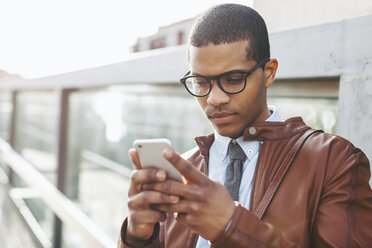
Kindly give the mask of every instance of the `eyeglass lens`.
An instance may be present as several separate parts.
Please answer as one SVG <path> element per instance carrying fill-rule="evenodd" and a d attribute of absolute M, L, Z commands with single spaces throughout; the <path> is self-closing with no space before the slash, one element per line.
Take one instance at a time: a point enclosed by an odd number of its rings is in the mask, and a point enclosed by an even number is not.
<path fill-rule="evenodd" d="M 244 88 L 246 74 L 238 72 L 233 72 L 224 75 L 216 79 L 220 81 L 220 85 L 225 92 L 230 93 L 236 93 L 240 91 Z M 192 94 L 200 96 L 208 94 L 211 88 L 212 84 L 207 78 L 197 76 L 193 76 L 186 79 L 185 84 L 188 89 Z"/>

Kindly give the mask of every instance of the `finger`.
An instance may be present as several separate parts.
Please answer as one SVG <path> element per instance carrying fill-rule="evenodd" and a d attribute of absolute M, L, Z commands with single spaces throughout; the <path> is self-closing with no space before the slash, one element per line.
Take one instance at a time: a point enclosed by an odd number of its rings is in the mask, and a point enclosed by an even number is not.
<path fill-rule="evenodd" d="M 191 233 L 197 234 L 201 235 L 200 231 L 205 228 L 201 227 L 204 225 L 201 223 L 200 222 L 200 216 L 195 216 L 191 214 L 183 213 L 174 213 L 174 217 L 177 222 L 178 223 L 186 226 L 190 229 Z M 206 239 L 210 240 L 209 238 Z"/>
<path fill-rule="evenodd" d="M 152 209 L 163 212 L 178 213 L 186 213 L 184 214 L 193 213 L 200 213 L 202 210 L 202 205 L 197 202 L 193 201 L 189 201 L 181 200 L 177 203 L 171 204 L 163 204 L 165 203 L 159 204 L 153 204 L 151 205 L 151 209 Z"/>
<path fill-rule="evenodd" d="M 170 195 L 176 195 L 189 200 L 202 201 L 206 196 L 203 195 L 203 189 L 202 191 L 199 185 L 194 185 L 192 184 L 188 185 L 172 180 L 167 180 L 163 182 L 147 183 L 142 185 L 142 190 L 148 190 L 161 192 L 166 193 Z"/>
<path fill-rule="evenodd" d="M 139 170 L 140 169 L 142 168 L 140 162 L 137 152 L 134 148 L 131 148 L 128 152 L 129 155 L 134 165 L 135 169 Z"/>
<path fill-rule="evenodd" d="M 188 181 L 196 183 L 202 183 L 205 181 L 206 177 L 203 173 L 199 172 L 189 161 L 185 160 L 178 154 L 172 150 L 170 149 L 165 149 L 163 152 L 163 156 L 185 177 Z"/>
<path fill-rule="evenodd" d="M 149 208 L 150 203 L 151 204 L 168 204 L 175 203 L 179 202 L 180 198 L 177 196 L 170 195 L 159 192 L 153 191 L 144 191 L 135 195 L 128 200 L 128 208 L 131 209 Z"/>
<path fill-rule="evenodd" d="M 167 176 L 165 171 L 153 168 L 145 168 L 147 169 L 142 169 L 133 171 L 131 175 L 131 181 L 136 184 L 140 184 L 156 182 L 162 181 L 166 180 L 166 176 Z"/>
<path fill-rule="evenodd" d="M 142 184 L 147 183 L 151 183 L 155 182 L 164 181 L 166 178 L 166 172 L 162 170 L 150 168 L 145 168 L 147 169 L 141 169 L 133 171 L 131 175 L 130 182 L 130 186 L 128 192 L 128 196 L 130 196 L 136 194 L 141 191 Z"/>
<path fill-rule="evenodd" d="M 191 214 L 183 213 L 174 213 L 174 217 L 178 223 L 179 223 L 188 227 L 192 233 L 196 233 L 197 234 L 199 233 L 197 229 L 194 228 L 200 226 L 200 217 L 201 216 L 197 217 Z M 199 230 L 200 232 L 200 228 L 198 228 Z"/>
<path fill-rule="evenodd" d="M 155 223 L 164 221 L 166 219 L 166 215 L 165 213 L 154 210 L 148 209 L 142 209 L 144 210 L 136 211 L 131 211 L 129 214 L 130 221 L 137 225 L 140 224 L 153 224 Z"/>

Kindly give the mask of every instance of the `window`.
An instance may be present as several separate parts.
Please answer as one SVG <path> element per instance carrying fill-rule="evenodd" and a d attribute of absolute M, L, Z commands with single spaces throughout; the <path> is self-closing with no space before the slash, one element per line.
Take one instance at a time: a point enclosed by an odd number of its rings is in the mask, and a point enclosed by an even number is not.
<path fill-rule="evenodd" d="M 179 45 L 184 44 L 184 32 L 182 31 L 181 30 L 178 34 L 178 43 L 177 44 Z"/>
<path fill-rule="evenodd" d="M 158 39 L 151 40 L 150 45 L 150 50 L 155 49 L 162 48 L 166 47 L 166 41 L 165 37 L 160 37 L 162 38 L 156 38 Z"/>

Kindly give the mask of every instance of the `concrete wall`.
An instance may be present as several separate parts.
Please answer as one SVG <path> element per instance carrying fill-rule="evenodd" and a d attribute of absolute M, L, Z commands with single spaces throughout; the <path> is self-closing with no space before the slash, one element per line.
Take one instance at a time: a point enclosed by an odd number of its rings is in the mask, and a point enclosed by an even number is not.
<path fill-rule="evenodd" d="M 372 14 L 372 0 L 355 0 L 351 1 L 341 0 L 264 0 L 254 0 L 254 7 L 264 18 L 268 27 L 269 31 L 273 31 L 284 30 L 301 27 L 315 25 L 343 20 Z"/>
<path fill-rule="evenodd" d="M 372 74 L 370 71 L 369 74 L 341 75 L 339 95 L 339 107 L 340 109 L 338 123 L 338 134 L 348 139 L 353 143 L 359 146 L 369 158 L 370 162 L 372 162 Z M 372 186 L 372 177 L 370 182 Z"/>
<path fill-rule="evenodd" d="M 279 67 L 277 77 L 282 78 L 327 77 L 346 75 L 355 75 L 368 74 L 372 72 L 372 15 L 344 21 L 278 32 L 274 32 L 270 33 L 270 38 L 272 57 L 276 57 L 279 61 Z"/>

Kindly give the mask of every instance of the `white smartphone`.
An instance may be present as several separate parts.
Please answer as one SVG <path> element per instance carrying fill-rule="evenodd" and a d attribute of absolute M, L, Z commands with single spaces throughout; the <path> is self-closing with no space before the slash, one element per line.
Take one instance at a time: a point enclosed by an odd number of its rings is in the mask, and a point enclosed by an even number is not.
<path fill-rule="evenodd" d="M 167 171 L 167 177 L 174 180 L 178 181 L 183 182 L 182 176 L 178 170 L 168 161 L 164 158 L 162 154 L 164 149 L 168 148 L 172 148 L 170 140 L 164 138 L 162 139 L 139 139 L 135 140 L 133 144 L 138 154 L 141 165 L 144 168 L 154 167 Z"/>

